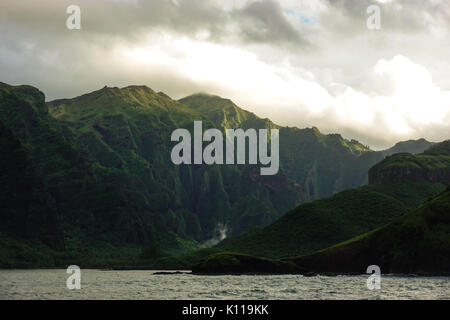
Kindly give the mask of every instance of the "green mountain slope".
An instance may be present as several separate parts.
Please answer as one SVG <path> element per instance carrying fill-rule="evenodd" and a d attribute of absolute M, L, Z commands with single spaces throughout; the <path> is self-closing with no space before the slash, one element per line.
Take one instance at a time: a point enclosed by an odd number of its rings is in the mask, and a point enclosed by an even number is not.
<path fill-rule="evenodd" d="M 222 251 L 231 251 L 272 258 L 279 258 L 307 254 L 369 231 L 387 223 L 392 219 L 408 209 L 418 205 L 430 197 L 445 189 L 445 185 L 424 182 L 412 184 L 371 185 L 352 190 L 344 191 L 326 199 L 318 200 L 300 206 L 292 210 L 276 221 L 268 226 L 235 238 L 226 239 L 216 247 Z"/>
<path fill-rule="evenodd" d="M 324 135 L 316 128 L 301 129 L 288 127 L 281 127 L 273 123 L 268 119 L 262 119 L 251 113 L 241 109 L 231 101 L 217 96 L 202 94 L 195 94 L 178 101 L 207 116 L 217 128 L 253 128 L 257 129 L 268 128 L 276 128 L 280 130 L 280 171 L 285 174 L 300 187 L 304 200 L 308 201 L 326 197 L 343 190 L 360 185 L 364 180 L 371 163 L 361 167 L 361 172 L 351 172 L 349 163 L 358 162 L 362 155 L 373 152 L 367 147 L 355 140 L 347 140 L 338 134 Z"/>
<path fill-rule="evenodd" d="M 429 151 L 416 155 L 402 153 L 390 156 L 370 169 L 369 174 L 369 180 L 372 184 L 358 189 L 348 190 L 335 195 L 330 198 L 316 201 L 302 205 L 291 211 L 267 227 L 241 236 L 236 238 L 228 239 L 219 244 L 218 248 L 223 251 L 231 251 L 273 258 L 285 257 L 308 254 L 369 231 L 387 223 L 392 219 L 408 209 L 413 208 L 445 189 L 450 183 L 450 158 L 446 155 L 449 145 L 446 141 L 431 147 Z"/>
<path fill-rule="evenodd" d="M 14 135 L 27 150 L 31 161 L 38 175 L 42 179 L 49 196 L 54 202 L 66 236 L 71 236 L 89 239 L 107 240 L 113 243 L 126 243 L 132 241 L 140 236 L 149 238 L 152 234 L 150 228 L 141 222 L 142 217 L 139 211 L 140 201 L 133 198 L 134 194 L 127 188 L 130 183 L 127 176 L 99 165 L 77 146 L 70 128 L 60 123 L 51 117 L 44 102 L 44 95 L 36 89 L 31 87 L 14 87 L 4 85 L 0 87 L 2 98 L 0 104 L 0 117 Z M 118 180 L 125 187 L 120 190 L 117 185 Z"/>
<path fill-rule="evenodd" d="M 203 120 L 204 129 L 214 127 L 223 130 L 227 128 L 279 128 L 267 119 L 261 119 L 249 112 L 242 110 L 229 100 L 214 96 L 199 94 L 175 101 L 144 86 L 132 86 L 124 88 L 107 88 L 69 100 L 59 100 L 47 103 L 50 115 L 69 128 L 78 149 L 82 150 L 102 166 L 112 171 L 124 172 L 138 185 L 146 186 L 137 191 L 158 215 L 161 222 L 155 229 L 193 238 L 200 242 L 218 235 L 218 226 L 222 225 L 227 227 L 229 235 L 237 235 L 253 227 L 266 225 L 288 210 L 302 202 L 329 195 L 348 186 L 340 180 L 341 167 L 349 160 L 369 150 L 355 141 L 348 141 L 337 135 L 323 135 L 316 129 L 280 128 L 281 168 L 278 176 L 259 176 L 256 166 L 174 166 L 168 160 L 171 148 L 170 135 L 175 128 L 185 127 L 192 131 L 193 120 Z M 167 216 L 174 216 L 173 222 L 167 222 Z M 169 205 L 159 204 L 162 197 Z"/>
<path fill-rule="evenodd" d="M 229 252 L 219 252 L 206 257 L 199 263 L 195 263 L 192 267 L 193 272 L 199 274 L 225 274 L 270 273 L 274 274 L 297 273 L 308 275 L 317 274 L 365 274 L 368 266 L 377 265 L 384 274 L 393 273 L 431 275 L 450 275 L 450 187 L 444 192 L 415 209 L 407 211 L 388 224 L 384 226 L 331 247 L 305 256 L 275 260 Z"/>
<path fill-rule="evenodd" d="M 257 272 L 314 274 L 319 273 L 344 274 L 351 273 L 364 274 L 368 265 L 379 265 L 383 273 L 412 273 L 436 275 L 450 275 L 450 187 L 438 195 L 425 201 L 421 205 L 398 214 L 399 204 L 412 204 L 425 198 L 427 193 L 432 194 L 450 184 L 446 174 L 450 169 L 446 163 L 446 159 L 450 144 L 446 141 L 432 147 L 420 155 L 400 154 L 389 157 L 375 166 L 371 172 L 377 173 L 383 171 L 385 180 L 392 184 L 376 184 L 357 189 L 345 191 L 330 198 L 302 205 L 262 230 L 220 243 L 212 255 L 205 256 L 194 262 L 192 270 L 197 273 L 209 274 L 220 273 L 253 273 Z M 336 242 L 339 235 L 346 231 L 355 232 L 355 236 L 345 241 L 308 254 L 304 243 L 325 245 L 327 240 Z M 371 223 L 380 224 L 371 231 L 357 235 L 355 227 L 364 227 Z M 385 225 L 380 222 L 391 213 L 395 217 Z M 441 169 L 442 176 L 438 178 L 429 170 Z M 280 260 L 270 260 L 254 257 L 258 256 L 276 258 L 286 257 Z M 421 168 L 422 174 L 416 175 L 419 171 L 410 171 L 409 168 Z M 403 170 L 385 171 L 392 167 Z M 299 252 L 300 257 L 287 257 Z M 249 258 L 241 253 L 255 255 Z M 393 183 L 401 179 L 402 183 Z M 392 197 L 385 197 L 390 193 Z"/>
<path fill-rule="evenodd" d="M 370 169 L 368 177 L 371 184 L 382 184 L 400 181 L 421 181 L 425 180 L 447 184 L 450 180 L 450 145 L 449 141 L 445 141 L 431 147 L 431 148 L 420 154 L 414 155 L 406 153 L 401 153 L 390 156 Z"/>
<path fill-rule="evenodd" d="M 369 152 L 366 152 L 356 159 L 349 159 L 348 163 L 343 169 L 342 175 L 348 178 L 350 184 L 354 187 L 362 186 L 368 184 L 368 170 L 373 166 L 381 161 L 386 157 L 398 153 L 403 153 L 418 154 L 423 152 L 435 144 L 424 139 L 419 139 L 417 140 L 411 140 L 399 142 L 392 147 L 385 150 Z"/>
<path fill-rule="evenodd" d="M 193 273 L 210 274 L 280 273 L 321 274 L 365 274 L 368 266 L 377 265 L 383 274 L 393 273 L 431 275 L 450 275 L 450 187 L 439 195 L 427 201 L 416 209 L 407 211 L 388 224 L 372 231 L 326 249 L 305 256 L 276 260 L 267 259 L 232 253 L 221 253 L 212 255 L 192 267 Z"/>
<path fill-rule="evenodd" d="M 251 114 L 235 107 L 239 112 L 228 117 L 230 123 L 218 122 L 208 114 L 199 113 L 195 108 L 178 102 L 161 93 L 157 93 L 145 86 L 131 86 L 124 88 L 107 88 L 70 100 L 60 100 L 47 103 L 51 115 L 69 129 L 77 147 L 89 156 L 92 160 L 116 176 L 123 175 L 128 181 L 127 191 L 131 190 L 136 197 L 135 203 L 142 203 L 142 211 L 154 212 L 152 225 L 158 235 L 155 240 L 164 243 L 164 237 L 168 233 L 198 241 L 204 241 L 217 235 L 219 225 L 227 225 L 234 234 L 246 231 L 249 226 L 267 224 L 291 207 L 304 201 L 304 197 L 300 189 L 282 171 L 277 177 L 266 177 L 254 176 L 257 168 L 253 166 L 224 166 L 188 165 L 174 166 L 170 160 L 171 147 L 175 144 L 170 141 L 171 132 L 177 128 L 187 128 L 192 131 L 193 120 L 202 120 L 204 128 L 215 127 L 222 129 L 235 126 L 244 127 L 244 122 Z M 223 99 L 219 99 L 217 110 L 226 112 L 226 107 L 221 104 Z M 255 214 L 249 210 L 257 203 L 259 211 Z M 123 188 L 124 181 L 118 181 L 118 187 Z"/>
<path fill-rule="evenodd" d="M 407 212 L 386 226 L 322 251 L 306 256 L 287 260 L 310 271 L 319 272 L 346 273 L 364 273 L 369 265 L 378 265 L 383 273 L 450 274 L 450 187 L 444 193 L 426 202 L 417 209 Z"/>
<path fill-rule="evenodd" d="M 230 236 L 237 236 L 254 228 L 268 225 L 289 210 L 304 202 L 329 196 L 342 190 L 361 185 L 373 160 L 367 161 L 364 157 L 375 153 L 355 140 L 346 140 L 337 134 L 325 135 L 316 128 L 304 129 L 280 127 L 238 107 L 232 101 L 215 96 L 198 94 L 176 101 L 145 86 L 131 86 L 123 88 L 105 88 L 71 99 L 63 99 L 45 103 L 44 94 L 31 86 L 11 86 L 0 83 L 0 121 L 22 147 L 31 166 L 42 183 L 42 190 L 60 222 L 69 253 L 82 252 L 83 258 L 94 253 L 115 259 L 114 251 L 135 253 L 137 249 L 159 245 L 166 253 L 177 254 L 219 241 L 225 232 Z M 169 138 L 175 128 L 186 128 L 192 132 L 194 120 L 203 120 L 203 129 L 250 128 L 278 128 L 280 132 L 280 172 L 274 176 L 260 176 L 258 165 L 173 165 L 169 159 L 173 144 Z M 10 226 L 11 230 L 22 226 Z"/>

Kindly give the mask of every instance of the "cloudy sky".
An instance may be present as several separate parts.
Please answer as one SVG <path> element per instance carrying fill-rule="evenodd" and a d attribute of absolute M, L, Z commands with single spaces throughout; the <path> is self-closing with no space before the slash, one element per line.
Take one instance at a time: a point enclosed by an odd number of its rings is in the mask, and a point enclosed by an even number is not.
<path fill-rule="evenodd" d="M 376 149 L 388 147 L 397 141 L 422 137 L 434 141 L 450 139 L 450 1 L 446 0 L 143 0 L 71 0 L 0 0 L 0 81 L 12 84 L 31 84 L 46 92 L 47 100 L 72 97 L 107 86 L 120 86 L 144 84 L 178 99 L 196 92 L 207 92 L 229 98 L 242 107 L 281 125 L 304 127 L 316 126 L 325 133 L 337 132 L 348 138 L 355 138 Z M 81 7 L 81 30 L 68 30 L 66 8 L 73 3 Z M 374 4 L 381 8 L 381 28 L 373 31 L 367 27 L 367 8 Z"/>

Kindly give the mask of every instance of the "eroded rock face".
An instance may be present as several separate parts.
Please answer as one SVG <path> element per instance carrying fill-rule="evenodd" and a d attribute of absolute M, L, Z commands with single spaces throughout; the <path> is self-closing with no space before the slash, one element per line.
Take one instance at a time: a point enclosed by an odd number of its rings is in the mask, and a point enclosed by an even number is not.
<path fill-rule="evenodd" d="M 446 185 L 450 184 L 450 168 L 435 168 L 431 169 L 427 168 L 403 167 L 396 166 L 394 167 L 383 168 L 382 170 L 374 171 L 369 172 L 369 184 L 388 184 L 397 182 L 402 181 L 426 181 L 439 183 L 446 184 Z"/>
<path fill-rule="evenodd" d="M 370 184 L 388 184 L 403 181 L 413 181 L 411 182 L 425 181 L 439 183 L 446 185 L 450 185 L 450 145 L 448 140 L 431 147 L 423 153 L 414 155 L 407 153 L 400 153 L 389 156 L 369 170 L 368 179 Z"/>

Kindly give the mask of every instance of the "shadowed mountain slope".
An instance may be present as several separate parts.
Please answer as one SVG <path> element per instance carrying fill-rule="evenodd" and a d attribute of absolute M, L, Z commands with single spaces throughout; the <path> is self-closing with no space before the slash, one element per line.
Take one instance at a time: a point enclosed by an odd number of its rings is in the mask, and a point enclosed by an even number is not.
<path fill-rule="evenodd" d="M 323 135 L 317 128 L 299 129 L 279 126 L 240 108 L 231 101 L 217 96 L 196 94 L 177 101 L 162 93 L 145 86 L 130 86 L 123 88 L 105 88 L 71 99 L 61 99 L 45 103 L 44 94 L 34 87 L 0 84 L 0 120 L 6 129 L 21 146 L 42 187 L 42 193 L 60 223 L 64 238 L 71 248 L 86 248 L 86 252 L 100 244 L 113 252 L 116 248 L 141 248 L 157 245 L 168 253 L 175 254 L 193 250 L 205 244 L 217 243 L 225 232 L 227 236 L 238 236 L 256 227 L 264 227 L 298 205 L 313 200 L 330 196 L 340 191 L 361 185 L 366 178 L 368 169 L 377 158 L 376 153 L 357 141 L 345 139 L 338 134 Z M 216 128 L 222 131 L 228 128 L 280 129 L 280 171 L 275 176 L 260 176 L 259 165 L 174 165 L 170 160 L 171 149 L 175 144 L 169 137 L 176 128 L 187 128 L 192 134 L 194 120 L 203 120 L 203 129 Z M 22 228 L 17 220 L 9 229 Z"/>
<path fill-rule="evenodd" d="M 450 275 L 450 188 L 440 195 L 426 202 L 418 208 L 405 213 L 386 226 L 322 251 L 306 256 L 288 260 L 310 271 L 317 272 L 348 273 L 364 273 L 369 265 L 378 265 L 383 273 L 406 273 Z"/>
<path fill-rule="evenodd" d="M 267 257 L 276 258 L 307 254 L 369 231 L 385 224 L 408 209 L 414 208 L 429 198 L 444 190 L 450 183 L 450 159 L 447 154 L 449 145 L 446 141 L 435 145 L 423 153 L 415 155 L 402 153 L 390 156 L 370 169 L 369 178 L 372 184 L 364 187 L 345 191 L 328 198 L 301 205 L 288 213 L 267 227 L 224 241 L 217 246 L 221 250 L 238 252 Z"/>

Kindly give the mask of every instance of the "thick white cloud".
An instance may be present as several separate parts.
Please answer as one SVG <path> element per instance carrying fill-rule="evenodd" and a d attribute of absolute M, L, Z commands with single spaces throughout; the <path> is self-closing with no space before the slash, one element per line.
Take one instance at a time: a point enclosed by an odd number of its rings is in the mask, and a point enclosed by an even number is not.
<path fill-rule="evenodd" d="M 184 78 L 187 82 L 198 84 L 198 88 L 202 88 L 202 83 L 206 91 L 231 97 L 239 104 L 246 107 L 260 115 L 269 117 L 280 123 L 288 125 L 305 126 L 319 125 L 327 131 L 343 132 L 347 134 L 355 134 L 376 147 L 383 147 L 403 139 L 425 137 L 434 140 L 442 140 L 450 137 L 450 91 L 440 89 L 433 81 L 431 73 L 422 66 L 401 55 L 394 56 L 390 59 L 380 59 L 370 68 L 355 76 L 359 85 L 353 87 L 344 83 L 328 81 L 326 86 L 320 84 L 313 73 L 305 69 L 293 67 L 288 61 L 270 64 L 263 62 L 255 55 L 245 50 L 229 46 L 200 42 L 186 38 L 178 39 L 167 36 L 153 38 L 148 46 L 133 48 L 123 48 L 122 54 L 131 68 L 150 72 L 156 68 L 163 68 L 167 74 L 176 74 Z M 437 134 L 433 128 L 441 128 Z"/>
<path fill-rule="evenodd" d="M 196 0 L 154 0 L 76 1 L 82 9 L 82 30 L 70 31 L 65 28 L 66 8 L 72 1 L 27 1 L 2 0 L 0 14 L 0 81 L 14 84 L 25 83 L 35 85 L 45 92 L 49 99 L 75 96 L 106 85 L 121 86 L 132 84 L 146 84 L 177 98 L 199 91 L 209 92 L 230 98 L 243 107 L 283 125 L 303 127 L 316 126 L 326 132 L 339 132 L 350 138 L 355 138 L 376 148 L 387 147 L 399 140 L 423 137 L 432 140 L 450 139 L 450 64 L 447 59 L 450 54 L 450 6 L 447 0 L 422 1 L 416 0 L 377 1 L 382 8 L 382 30 L 372 31 L 366 28 L 366 7 L 374 1 L 329 0 L 309 1 L 285 0 L 210 1 Z"/>
<path fill-rule="evenodd" d="M 403 56 L 396 56 L 391 59 L 380 59 L 371 70 L 361 77 L 361 88 L 357 90 L 347 88 L 343 94 L 335 95 L 337 104 L 333 106 L 341 115 L 342 126 L 350 126 L 363 132 L 364 128 L 370 128 L 372 141 L 379 137 L 384 137 L 385 142 L 392 141 L 392 138 L 403 139 L 411 137 L 415 138 L 423 136 L 438 140 L 449 138 L 450 130 L 450 91 L 440 89 L 433 81 L 431 73 L 424 67 L 415 63 Z M 444 129 L 437 135 L 432 128 Z M 353 115 L 349 121 L 344 118 L 349 115 Z"/>

